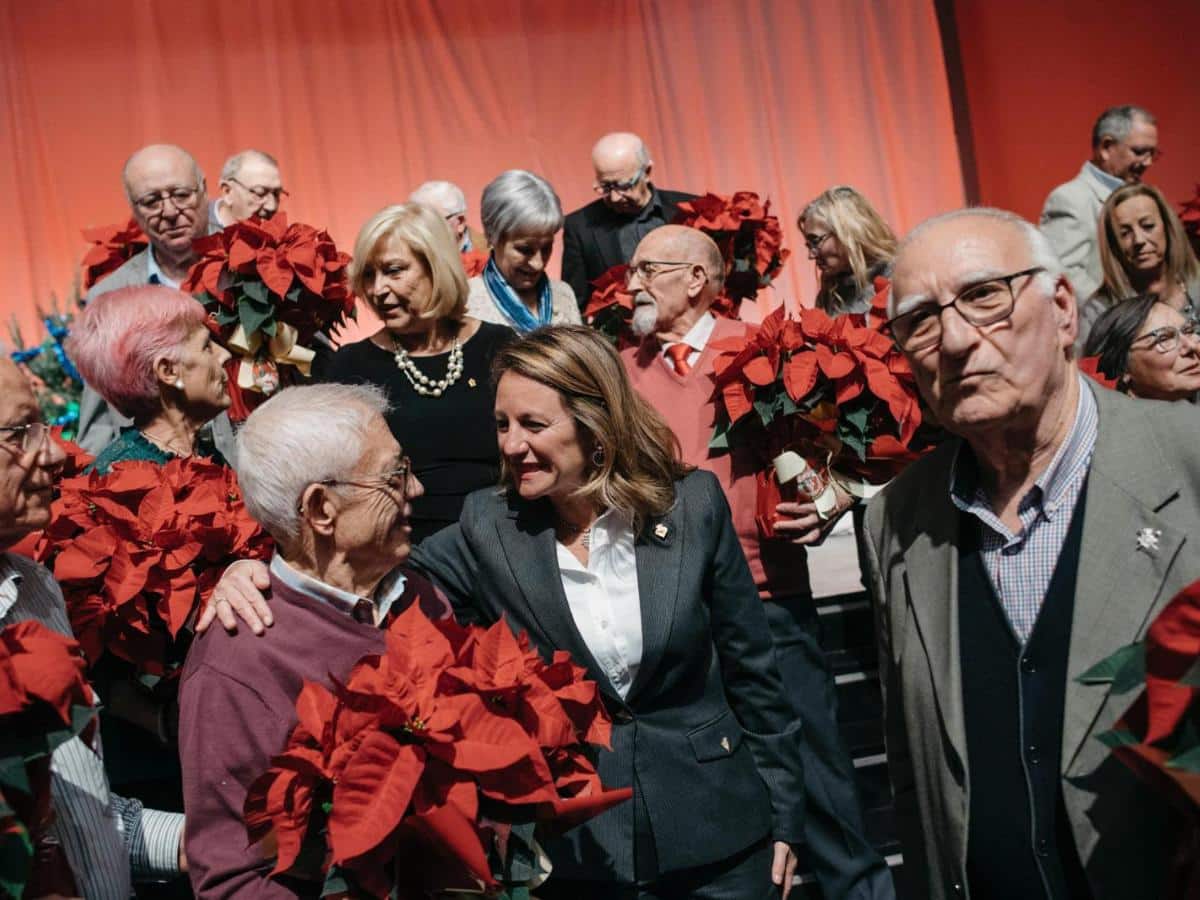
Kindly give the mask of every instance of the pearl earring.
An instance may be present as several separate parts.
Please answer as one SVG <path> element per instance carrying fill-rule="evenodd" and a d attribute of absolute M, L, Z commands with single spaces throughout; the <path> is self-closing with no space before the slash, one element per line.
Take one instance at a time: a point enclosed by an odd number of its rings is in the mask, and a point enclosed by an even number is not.
<path fill-rule="evenodd" d="M 177 379 L 174 384 L 174 388 L 182 390 L 184 387 L 184 383 L 181 379 Z"/>

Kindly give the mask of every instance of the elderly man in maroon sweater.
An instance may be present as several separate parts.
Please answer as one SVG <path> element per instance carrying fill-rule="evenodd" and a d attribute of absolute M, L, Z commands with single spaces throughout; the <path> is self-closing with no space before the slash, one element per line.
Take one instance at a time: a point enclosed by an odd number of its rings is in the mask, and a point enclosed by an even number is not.
<path fill-rule="evenodd" d="M 828 518 L 820 517 L 813 503 L 784 503 L 777 506 L 779 539 L 761 540 L 756 523 L 755 462 L 734 453 L 714 454 L 708 449 L 716 414 L 713 398 L 713 342 L 743 333 L 744 324 L 715 317 L 710 308 L 723 283 L 724 263 L 715 242 L 696 229 L 666 224 L 643 237 L 630 261 L 629 290 L 635 294 L 634 330 L 645 338 L 642 343 L 621 353 L 632 384 L 664 417 L 679 439 L 684 460 L 717 475 L 728 499 L 736 531 L 763 600 L 776 647 L 777 660 L 788 694 L 805 725 L 804 760 L 808 857 L 825 897 L 855 900 L 892 900 L 895 891 L 886 864 L 867 840 L 855 787 L 852 763 L 837 730 L 833 679 L 820 648 L 816 612 L 810 588 L 804 546 L 820 540 L 853 499 L 840 492 L 838 508 Z"/>
<path fill-rule="evenodd" d="M 423 492 L 383 417 L 387 404 L 383 394 L 371 387 L 328 384 L 285 389 L 249 416 L 238 437 L 239 476 L 248 510 L 274 538 L 278 549 L 269 570 L 274 625 L 261 637 L 211 628 L 193 644 L 183 672 L 180 693 L 180 742 L 187 826 L 186 845 L 194 891 L 201 897 L 275 898 L 319 895 L 321 885 L 268 876 L 273 865 L 258 846 L 248 847 L 242 811 L 248 786 L 281 750 L 296 721 L 294 703 L 305 679 L 330 685 L 329 676 L 344 677 L 363 655 L 384 650 L 383 621 L 417 599 L 432 617 L 448 612 L 428 582 L 400 567 L 410 551 L 409 501 Z"/>

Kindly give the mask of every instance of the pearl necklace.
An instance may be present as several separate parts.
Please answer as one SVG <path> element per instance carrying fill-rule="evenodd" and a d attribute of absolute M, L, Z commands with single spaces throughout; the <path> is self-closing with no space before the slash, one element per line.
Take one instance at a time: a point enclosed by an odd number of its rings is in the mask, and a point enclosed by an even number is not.
<path fill-rule="evenodd" d="M 436 381 L 423 374 L 398 340 L 394 338 L 394 358 L 397 365 L 407 378 L 415 392 L 423 396 L 439 397 L 462 376 L 463 369 L 463 354 L 460 342 L 455 337 L 450 351 L 446 376 Z"/>

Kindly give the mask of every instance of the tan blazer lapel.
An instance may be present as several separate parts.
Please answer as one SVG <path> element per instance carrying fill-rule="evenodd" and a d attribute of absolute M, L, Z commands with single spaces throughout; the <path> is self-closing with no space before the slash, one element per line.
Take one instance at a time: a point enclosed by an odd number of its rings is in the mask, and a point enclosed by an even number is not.
<path fill-rule="evenodd" d="M 1175 561 L 1188 536 L 1166 522 L 1159 512 L 1178 495 L 1179 478 L 1171 465 L 1132 415 L 1137 409 L 1126 400 L 1117 405 L 1107 391 L 1095 390 L 1099 414 L 1099 434 L 1086 488 L 1086 503 L 1066 685 L 1061 768 L 1066 772 L 1093 730 L 1097 717 L 1109 696 L 1108 685 L 1083 685 L 1076 680 L 1081 673 L 1122 647 L 1138 639 L 1178 585 L 1167 585 Z M 1115 704 L 1129 705 L 1132 696 L 1113 697 Z"/>

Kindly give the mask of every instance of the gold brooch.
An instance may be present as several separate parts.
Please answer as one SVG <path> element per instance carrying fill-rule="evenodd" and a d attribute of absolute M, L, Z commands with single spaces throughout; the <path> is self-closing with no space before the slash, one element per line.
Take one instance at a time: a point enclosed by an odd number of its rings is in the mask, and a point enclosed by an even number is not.
<path fill-rule="evenodd" d="M 666 538 L 669 531 L 668 526 L 664 523 L 660 523 L 654 527 L 654 533 L 657 538 L 661 540 Z"/>
<path fill-rule="evenodd" d="M 470 388 L 474 388 L 478 385 L 474 378 L 468 378 L 468 385 Z"/>

